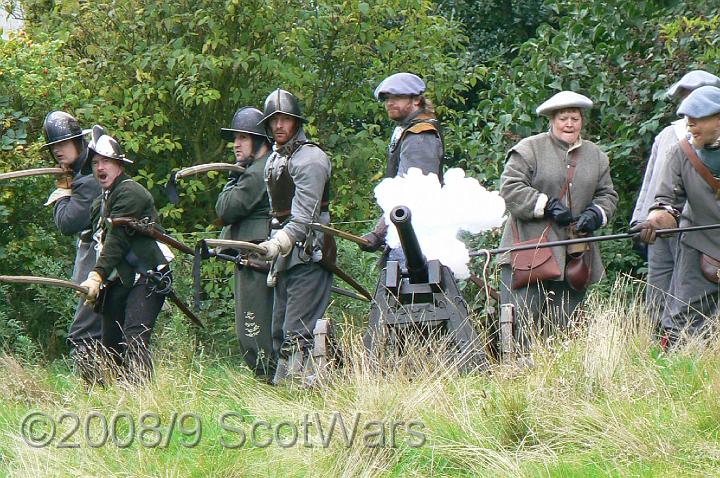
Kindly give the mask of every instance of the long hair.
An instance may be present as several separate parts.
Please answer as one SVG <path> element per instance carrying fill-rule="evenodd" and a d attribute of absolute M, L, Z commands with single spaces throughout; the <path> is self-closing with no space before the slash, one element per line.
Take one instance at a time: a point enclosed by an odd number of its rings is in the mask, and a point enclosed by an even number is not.
<path fill-rule="evenodd" d="M 421 94 L 422 95 L 417 95 L 420 100 L 420 108 L 424 113 L 433 114 L 434 114 L 434 107 L 430 99 L 426 98 L 425 96 Z"/>

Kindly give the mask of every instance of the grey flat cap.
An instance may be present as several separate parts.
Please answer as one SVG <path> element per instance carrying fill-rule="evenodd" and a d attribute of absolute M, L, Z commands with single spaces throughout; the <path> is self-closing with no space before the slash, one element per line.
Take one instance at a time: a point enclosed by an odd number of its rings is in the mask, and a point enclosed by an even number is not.
<path fill-rule="evenodd" d="M 676 113 L 681 116 L 686 116 L 694 118 L 702 118 L 714 115 L 720 113 L 720 88 L 713 86 L 703 86 L 691 92 L 681 103 Z"/>
<path fill-rule="evenodd" d="M 382 101 L 385 94 L 404 95 L 420 95 L 425 91 L 426 87 L 424 81 L 416 75 L 409 73 L 403 72 L 394 74 L 386 78 L 378 85 L 374 91 L 374 95 L 376 99 Z"/>
<path fill-rule="evenodd" d="M 720 78 L 717 76 L 703 70 L 694 70 L 684 75 L 678 82 L 677 82 L 670 87 L 666 93 L 666 96 L 671 99 L 676 99 L 680 94 L 681 90 L 685 90 L 692 91 L 703 86 L 711 86 L 720 87 Z"/>
<path fill-rule="evenodd" d="M 588 109 L 593 106 L 593 102 L 585 96 L 571 91 L 561 91 L 553 96 L 537 107 L 536 112 L 538 115 L 551 116 L 552 112 L 560 109 L 573 108 Z"/>

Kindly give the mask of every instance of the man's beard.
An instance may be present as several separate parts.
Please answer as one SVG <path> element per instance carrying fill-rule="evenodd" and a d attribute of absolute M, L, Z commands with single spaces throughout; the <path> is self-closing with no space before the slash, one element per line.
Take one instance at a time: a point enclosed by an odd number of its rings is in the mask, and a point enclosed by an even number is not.
<path fill-rule="evenodd" d="M 700 149 L 704 148 L 706 149 L 715 150 L 720 149 L 720 134 L 714 141 L 708 144 L 703 144 L 701 139 L 690 136 L 690 142 L 696 149 Z"/>

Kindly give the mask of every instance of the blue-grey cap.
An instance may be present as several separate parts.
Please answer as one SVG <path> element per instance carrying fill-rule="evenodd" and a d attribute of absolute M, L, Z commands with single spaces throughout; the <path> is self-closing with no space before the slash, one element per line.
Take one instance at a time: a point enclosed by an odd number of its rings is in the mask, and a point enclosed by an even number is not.
<path fill-rule="evenodd" d="M 536 111 L 537 115 L 552 116 L 553 111 L 570 108 L 587 109 L 591 108 L 593 106 L 593 102 L 587 97 L 581 94 L 576 93 L 572 91 L 561 91 L 553 96 L 537 107 Z"/>
<path fill-rule="evenodd" d="M 384 101 L 384 94 L 403 95 L 420 95 L 425 91 L 426 87 L 424 81 L 419 77 L 411 73 L 401 72 L 392 75 L 386 78 L 378 85 L 374 91 L 374 95 L 377 100 Z"/>
<path fill-rule="evenodd" d="M 720 87 L 720 78 L 717 76 L 703 70 L 693 70 L 685 75 L 668 89 L 666 96 L 671 99 L 675 99 L 679 97 L 682 90 L 692 91 L 703 86 L 711 86 Z"/>
<path fill-rule="evenodd" d="M 681 116 L 686 116 L 694 118 L 702 118 L 714 115 L 720 113 L 720 88 L 713 86 L 703 86 L 691 92 L 681 103 L 676 113 Z"/>

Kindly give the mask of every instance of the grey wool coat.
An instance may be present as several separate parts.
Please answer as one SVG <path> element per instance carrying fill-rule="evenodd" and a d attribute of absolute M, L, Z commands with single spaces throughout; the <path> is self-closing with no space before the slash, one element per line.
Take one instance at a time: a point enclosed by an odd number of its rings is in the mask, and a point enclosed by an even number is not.
<path fill-rule="evenodd" d="M 274 374 L 272 333 L 273 291 L 266 283 L 267 273 L 244 267 L 236 266 L 234 272 L 235 320 L 236 333 L 243 358 L 248 366 L 256 375 L 270 377 Z M 225 225 L 220 237 L 226 239 L 259 242 L 266 240 L 269 234 L 270 214 L 269 198 L 264 179 L 264 169 L 269 153 L 253 161 L 239 177 L 229 180 L 219 196 L 215 205 L 217 215 Z"/>
<path fill-rule="evenodd" d="M 330 223 L 329 212 L 320 210 L 324 189 L 330 180 L 332 169 L 330 159 L 324 151 L 316 145 L 308 142 L 301 128 L 293 139 L 280 147 L 275 146 L 265 165 L 264 176 L 266 180 L 271 173 L 276 177 L 281 174 L 283 169 L 287 169 L 295 186 L 291 208 L 291 217 L 296 220 L 283 225 L 283 229 L 294 242 L 302 244 L 309 240 L 312 244 L 312 250 L 321 250 L 323 245 L 323 234 L 317 233 L 304 225 L 311 222 Z M 319 258 L 308 257 L 301 248 L 296 245 L 288 256 L 279 256 L 274 265 L 276 271 L 288 270 L 296 265 L 319 261 Z M 272 195 L 269 201 L 272 207 Z"/>
<path fill-rule="evenodd" d="M 270 213 L 270 205 L 264 177 L 264 169 L 269 153 L 263 157 L 254 160 L 239 177 L 229 180 L 217 200 L 215 207 L 217 217 L 225 224 L 221 233 L 221 238 L 226 239 L 257 242 L 261 242 L 267 239 L 269 235 Z"/>
<path fill-rule="evenodd" d="M 670 206 L 680 213 L 679 227 L 712 224 L 720 223 L 720 204 L 712 189 L 694 168 L 683 152 L 679 144 L 675 144 L 668 152 L 668 156 L 655 197 L 655 203 L 650 209 L 656 209 L 665 206 Z M 720 259 L 720 234 L 715 230 L 683 232 L 680 242 L 714 258 Z"/>
<path fill-rule="evenodd" d="M 500 247 L 510 246 L 514 241 L 510 221 L 516 221 L 520 242 L 539 237 L 548 226 L 548 241 L 569 239 L 569 229 L 560 226 L 543 218 L 544 208 L 548 198 L 559 197 L 567 178 L 567 170 L 571 161 L 571 154 L 576 156 L 576 167 L 572 181 L 562 202 L 567 205 L 571 202 L 573 217 L 577 216 L 587 207 L 594 203 L 604 212 L 603 225 L 615 213 L 618 199 L 610 174 L 608 157 L 593 142 L 582 140 L 572 146 L 558 139 L 548 131 L 521 140 L 507 154 L 505 167 L 501 177 L 500 195 L 504 198 L 510 215 L 505 225 Z M 592 244 L 591 282 L 598 282 L 605 273 L 597 246 Z M 559 265 L 562 275 L 558 280 L 564 280 L 566 253 L 564 246 L 553 247 L 553 254 Z M 497 262 L 501 264 L 510 264 L 510 254 L 504 254 Z"/>

